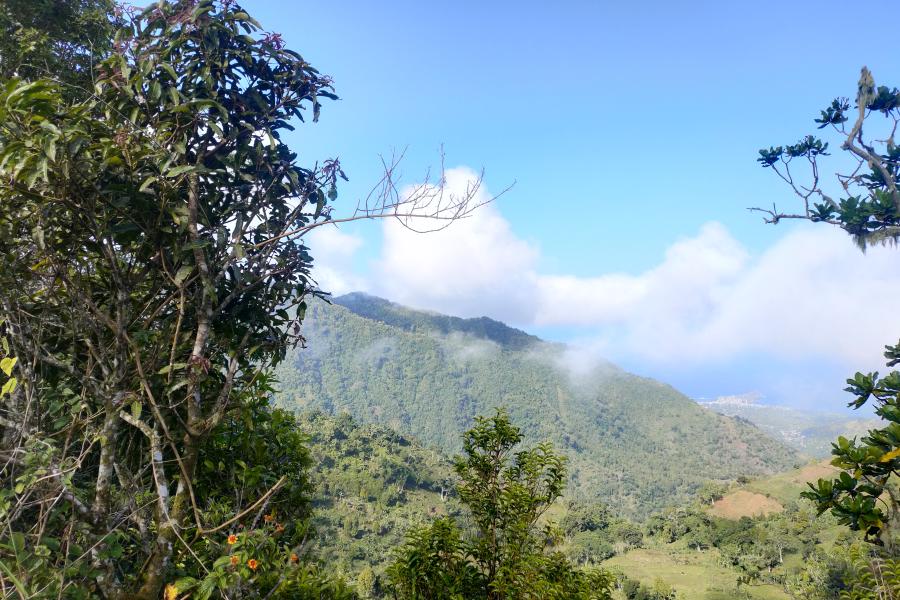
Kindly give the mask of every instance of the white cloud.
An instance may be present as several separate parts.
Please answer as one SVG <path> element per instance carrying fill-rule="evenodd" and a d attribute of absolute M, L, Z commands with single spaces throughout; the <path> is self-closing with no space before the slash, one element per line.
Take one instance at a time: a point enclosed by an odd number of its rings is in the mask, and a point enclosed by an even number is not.
<path fill-rule="evenodd" d="M 629 357 L 660 364 L 692 364 L 726 362 L 751 352 L 787 360 L 820 356 L 847 365 L 878 367 L 881 347 L 897 338 L 896 304 L 900 294 L 899 250 L 874 247 L 864 256 L 842 231 L 825 226 L 795 227 L 760 256 L 753 257 L 720 223 L 706 223 L 696 235 L 673 242 L 658 265 L 640 274 L 603 274 L 589 278 L 538 272 L 539 250 L 534 244 L 517 237 L 494 204 L 488 204 L 471 217 L 439 232 L 425 235 L 412 233 L 395 222 L 383 222 L 383 245 L 367 279 L 355 278 L 346 267 L 359 245 L 327 227 L 310 245 L 317 262 L 315 275 L 323 287 L 337 292 L 361 288 L 401 303 L 462 316 L 486 315 L 523 326 L 576 326 L 585 331 L 585 350 L 614 359 Z M 448 187 L 462 189 L 474 174 L 465 168 L 448 171 Z"/>
<path fill-rule="evenodd" d="M 880 356 L 883 345 L 895 341 L 900 332 L 897 328 L 896 301 L 900 292 L 900 272 L 897 268 L 898 253 L 897 249 L 877 247 L 863 255 L 842 231 L 824 226 L 793 230 L 751 264 L 727 291 L 715 313 L 707 320 L 698 341 L 709 348 L 719 348 L 727 354 L 745 349 L 762 351 L 787 358 L 798 358 L 817 355 L 835 358 L 847 364 L 871 363 Z"/>
<path fill-rule="evenodd" d="M 705 224 L 696 237 L 678 241 L 669 248 L 663 261 L 659 266 L 639 276 L 616 274 L 587 278 L 552 275 L 537 276 L 542 308 L 535 324 L 544 325 L 599 325 L 632 322 L 637 325 L 659 321 L 653 326 L 688 326 L 706 317 L 710 308 L 724 292 L 725 284 L 739 275 L 747 260 L 747 254 L 722 226 L 716 223 Z"/>
<path fill-rule="evenodd" d="M 397 302 L 463 316 L 498 315 L 516 322 L 529 322 L 533 317 L 532 296 L 535 286 L 533 268 L 538 256 L 537 248 L 515 236 L 508 223 L 491 203 L 478 209 L 469 217 L 443 230 L 427 234 L 418 234 L 410 231 L 394 220 L 384 221 L 382 253 L 374 266 L 375 292 Z M 467 169 L 451 169 L 446 172 L 447 189 L 461 195 L 475 174 Z M 487 191 L 482 188 L 474 200 L 479 202 L 488 199 Z"/>
<path fill-rule="evenodd" d="M 352 265 L 354 256 L 363 244 L 363 240 L 356 236 L 341 232 L 335 225 L 325 225 L 311 230 L 304 240 L 314 258 L 314 266 L 312 274 L 318 285 L 321 289 L 336 294 L 341 294 L 366 288 L 366 283 L 364 279 L 354 274 Z"/>

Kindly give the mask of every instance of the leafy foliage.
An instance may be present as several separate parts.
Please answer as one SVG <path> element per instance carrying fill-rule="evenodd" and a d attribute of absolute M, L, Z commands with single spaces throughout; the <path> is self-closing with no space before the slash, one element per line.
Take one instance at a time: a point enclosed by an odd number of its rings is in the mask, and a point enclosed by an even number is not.
<path fill-rule="evenodd" d="M 856 397 L 849 405 L 858 408 L 869 402 L 875 403 L 874 413 L 885 422 L 884 427 L 872 430 L 858 441 L 840 436 L 834 446 L 832 464 L 844 470 L 837 479 L 821 480 L 803 495 L 816 502 L 822 512 L 829 510 L 844 524 L 855 530 L 862 530 L 869 539 L 887 547 L 889 551 L 896 551 L 896 538 L 900 529 L 900 496 L 896 486 L 896 478 L 900 469 L 900 372 L 894 371 L 879 379 L 878 373 L 856 374 L 848 383 L 846 390 Z M 887 347 L 885 354 L 889 367 L 897 364 L 896 354 L 900 349 L 900 344 Z"/>
<path fill-rule="evenodd" d="M 314 490 L 309 477 L 311 458 L 301 426 L 293 415 L 279 409 L 271 409 L 265 401 L 257 401 L 229 414 L 202 449 L 195 485 L 207 498 L 203 518 L 229 525 L 190 547 L 198 562 L 210 567 L 207 572 L 189 563 L 174 568 L 172 585 L 181 593 L 192 593 L 191 597 L 200 600 L 221 594 L 231 597 L 253 597 L 270 593 L 275 597 L 298 598 L 355 598 L 351 588 L 341 579 L 327 574 L 310 551 L 314 534 L 311 518 L 311 500 Z M 251 500 L 251 510 L 242 509 Z"/>
<path fill-rule="evenodd" d="M 241 597 L 301 597 L 317 586 L 340 588 L 312 564 L 290 561 L 291 552 L 306 556 L 302 542 L 308 519 L 308 457 L 288 415 L 268 408 L 268 371 L 298 338 L 312 258 L 295 236 L 326 219 L 341 167 L 331 160 L 314 169 L 302 167 L 280 138 L 290 120 L 317 119 L 323 98 L 335 98 L 329 81 L 234 3 L 184 0 L 158 3 L 123 20 L 109 55 L 90 76 L 97 82 L 90 94 L 70 95 L 54 81 L 13 77 L 0 81 L 0 299 L 12 355 L 19 357 L 19 385 L 3 396 L 0 415 L 3 495 L 0 561 L 22 586 L 51 596 L 156 599 L 175 576 L 196 584 L 199 596 L 227 590 Z M 226 530 L 245 526 L 241 550 L 259 564 L 233 570 L 223 542 Z M 40 46 L 60 61 L 68 56 L 60 47 L 88 56 L 81 36 Z M 275 510 L 283 532 L 257 526 L 267 509 Z"/>
<path fill-rule="evenodd" d="M 894 558 L 885 558 L 872 550 L 855 544 L 848 549 L 848 574 L 844 581 L 847 589 L 841 591 L 840 600 L 895 600 L 900 598 L 900 559 Z"/>
<path fill-rule="evenodd" d="M 53 78 L 65 84 L 64 93 L 74 96 L 84 96 L 93 86 L 93 67 L 103 61 L 112 49 L 114 27 L 121 19 L 116 16 L 117 10 L 113 0 L 1 0 L 0 5 L 0 82 L 17 76 L 27 80 L 43 77 Z"/>
<path fill-rule="evenodd" d="M 609 598 L 612 580 L 605 572 L 575 569 L 560 552 L 547 552 L 558 535 L 551 524 L 541 522 L 541 517 L 561 493 L 565 483 L 565 461 L 546 444 L 514 452 L 523 435 L 501 410 L 492 418 L 476 418 L 475 426 L 465 434 L 463 444 L 465 455 L 455 458 L 454 467 L 460 479 L 458 494 L 470 513 L 471 531 L 452 518 L 437 519 L 429 526 L 413 531 L 388 572 L 399 598 L 479 598 L 498 599 L 537 598 Z"/>
<path fill-rule="evenodd" d="M 820 161 L 829 155 L 829 143 L 809 134 L 795 144 L 761 149 L 757 160 L 762 167 L 771 169 L 788 184 L 803 203 L 803 211 L 798 213 L 784 213 L 775 209 L 753 209 L 767 214 L 766 222 L 777 223 L 783 219 L 805 219 L 838 225 L 854 237 L 862 249 L 869 244 L 897 240 L 900 236 L 900 193 L 897 188 L 897 177 L 900 172 L 900 150 L 895 143 L 894 135 L 900 118 L 900 90 L 876 85 L 870 71 L 863 66 L 854 106 L 845 98 L 836 98 L 815 121 L 821 129 L 831 129 L 840 136 L 840 147 L 857 165 L 851 172 L 837 176 L 842 196 L 836 200 L 822 185 L 820 174 L 823 168 Z M 810 171 L 805 182 L 797 171 L 797 160 Z M 884 130 L 884 137 L 874 133 L 879 129 Z M 876 123 L 878 114 L 883 119 Z"/>
<path fill-rule="evenodd" d="M 298 415 L 298 427 L 308 438 L 307 444 L 313 463 L 311 478 L 313 486 L 313 523 L 317 553 L 332 569 L 361 577 L 363 572 L 370 571 L 373 578 L 371 596 L 381 591 L 384 572 L 390 561 L 392 551 L 403 543 L 407 531 L 440 516 L 460 516 L 461 508 L 456 494 L 451 463 L 443 455 L 385 427 L 357 424 L 346 413 L 333 417 L 315 411 Z"/>
<path fill-rule="evenodd" d="M 615 516 L 608 506 L 597 503 L 585 504 L 569 501 L 565 515 L 560 524 L 569 543 L 566 554 L 578 564 L 587 564 L 598 563 L 617 554 L 642 546 L 644 533 L 641 527 L 625 519 Z"/>
<path fill-rule="evenodd" d="M 895 558 L 886 557 L 883 553 L 871 545 L 862 543 L 852 543 L 848 545 L 839 545 L 830 549 L 821 549 L 809 556 L 802 571 L 796 576 L 789 578 L 786 582 L 786 588 L 792 598 L 803 598 L 813 600 L 893 600 L 900 597 L 900 562 Z"/>
<path fill-rule="evenodd" d="M 663 581 L 658 578 L 651 586 L 626 578 L 621 583 L 622 593 L 627 600 L 674 600 L 676 597 L 675 590 Z"/>
<path fill-rule="evenodd" d="M 820 186 L 820 157 L 826 156 L 827 144 L 811 136 L 794 146 L 761 150 L 759 161 L 763 167 L 772 168 L 804 202 L 804 213 L 786 216 L 772 209 L 768 222 L 776 223 L 782 218 L 800 218 L 837 225 L 852 235 L 862 249 L 873 243 L 896 242 L 900 237 L 900 192 L 897 188 L 897 178 L 900 173 L 900 151 L 895 142 L 894 135 L 900 122 L 900 90 L 876 85 L 871 72 L 863 66 L 858 86 L 855 107 L 856 115 L 851 126 L 851 103 L 845 98 L 835 99 L 816 121 L 820 128 L 831 128 L 842 136 L 841 148 L 858 163 L 852 173 L 836 175 L 846 197 L 835 202 Z M 883 426 L 872 430 L 858 441 L 839 437 L 833 448 L 833 464 L 845 470 L 837 479 L 820 481 L 803 495 L 815 501 L 822 512 L 829 510 L 851 529 L 864 531 L 868 539 L 884 546 L 892 553 L 898 552 L 896 536 L 900 528 L 900 500 L 895 482 L 900 466 L 900 372 L 893 371 L 880 379 L 878 373 L 858 373 L 848 381 L 847 391 L 856 397 L 849 405 L 856 409 L 872 401 L 876 415 L 882 419 Z M 803 157 L 812 171 L 810 183 L 800 184 L 790 170 L 791 160 Z M 899 344 L 886 347 L 885 355 L 889 368 L 900 362 Z M 887 129 L 883 139 L 874 134 L 880 126 Z M 813 202 L 817 196 L 823 202 Z"/>

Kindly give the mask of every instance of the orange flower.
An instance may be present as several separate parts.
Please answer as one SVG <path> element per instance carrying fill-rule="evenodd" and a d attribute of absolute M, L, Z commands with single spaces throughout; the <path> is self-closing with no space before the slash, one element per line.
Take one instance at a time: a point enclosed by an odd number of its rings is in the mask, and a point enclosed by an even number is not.
<path fill-rule="evenodd" d="M 263 517 L 265 522 L 268 523 L 272 522 L 274 520 L 274 516 L 270 514 L 268 514 Z"/>
<path fill-rule="evenodd" d="M 165 586 L 165 590 L 164 594 L 165 600 L 176 600 L 178 595 L 177 588 L 172 584 L 168 584 Z"/>
<path fill-rule="evenodd" d="M 234 545 L 238 540 L 237 536 L 233 534 L 230 534 L 227 539 L 227 543 L 230 545 Z"/>
<path fill-rule="evenodd" d="M 297 554 L 296 553 L 292 553 L 290 556 L 290 562 L 293 563 L 297 563 L 299 562 L 299 558 Z"/>
<path fill-rule="evenodd" d="M 238 565 L 239 561 L 239 559 L 236 555 L 232 555 L 230 558 L 230 563 L 233 567 L 234 566 Z"/>
<path fill-rule="evenodd" d="M 276 524 L 276 528 L 275 529 L 276 533 L 283 533 L 285 529 L 285 527 L 281 524 Z"/>
<path fill-rule="evenodd" d="M 257 569 L 259 562 L 254 559 L 249 559 L 247 562 L 247 566 L 252 570 L 256 570 L 256 567 Z"/>

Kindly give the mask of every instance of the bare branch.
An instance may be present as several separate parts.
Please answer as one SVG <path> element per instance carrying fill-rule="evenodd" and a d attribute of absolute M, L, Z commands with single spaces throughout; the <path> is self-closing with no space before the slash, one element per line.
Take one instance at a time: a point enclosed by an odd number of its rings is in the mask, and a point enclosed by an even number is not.
<path fill-rule="evenodd" d="M 406 151 L 392 155 L 390 160 L 380 157 L 383 173 L 381 178 L 364 198 L 359 201 L 352 215 L 340 218 L 325 218 L 278 234 L 252 246 L 255 250 L 287 238 L 299 238 L 318 227 L 362 220 L 385 219 L 396 219 L 403 227 L 418 233 L 428 233 L 443 230 L 455 222 L 469 217 L 479 208 L 494 201 L 509 191 L 515 183 L 511 184 L 495 195 L 481 198 L 479 193 L 483 186 L 484 170 L 466 184 L 466 189 L 461 193 L 455 193 L 448 189 L 443 149 L 441 149 L 440 175 L 433 180 L 429 169 L 421 182 L 407 186 L 401 184 L 398 170 Z"/>

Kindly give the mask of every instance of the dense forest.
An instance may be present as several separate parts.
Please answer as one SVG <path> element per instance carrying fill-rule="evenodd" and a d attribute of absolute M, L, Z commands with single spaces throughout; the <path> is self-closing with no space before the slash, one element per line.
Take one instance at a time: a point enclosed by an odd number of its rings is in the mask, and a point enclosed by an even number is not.
<path fill-rule="evenodd" d="M 339 190 L 348 178 L 338 158 L 300 156 L 285 142 L 285 132 L 314 125 L 338 97 L 334 83 L 233 0 L 161 0 L 141 9 L 104 0 L 0 0 L 0 445 L 0 593 L 4 599 L 331 599 L 460 600 L 893 599 L 900 597 L 900 490 L 900 373 L 856 373 L 847 383 L 855 409 L 869 404 L 877 418 L 864 436 L 836 438 L 830 462 L 805 464 L 797 452 L 748 422 L 709 411 L 663 383 L 630 374 L 605 361 L 574 369 L 564 348 L 487 318 L 464 319 L 418 311 L 360 293 L 334 298 L 318 287 L 306 234 L 327 223 L 410 217 L 446 227 L 480 209 L 474 191 L 443 201 L 444 174 L 402 195 L 387 163 L 379 195 L 342 218 Z M 760 151 L 759 164 L 781 176 L 804 202 L 801 214 L 762 210 L 771 224 L 793 217 L 842 227 L 860 247 L 900 240 L 900 155 L 890 131 L 883 141 L 863 136 L 862 123 L 874 116 L 900 123 L 900 91 L 878 86 L 864 67 L 854 105 L 839 97 L 815 122 L 842 137 L 841 148 L 860 163 L 840 184 L 858 194 L 835 201 L 820 188 L 819 162 L 828 155 L 828 143 L 813 137 Z M 790 169 L 794 158 L 813 169 L 813 183 L 798 186 Z M 890 369 L 900 363 L 900 346 L 888 346 L 884 358 Z"/>

